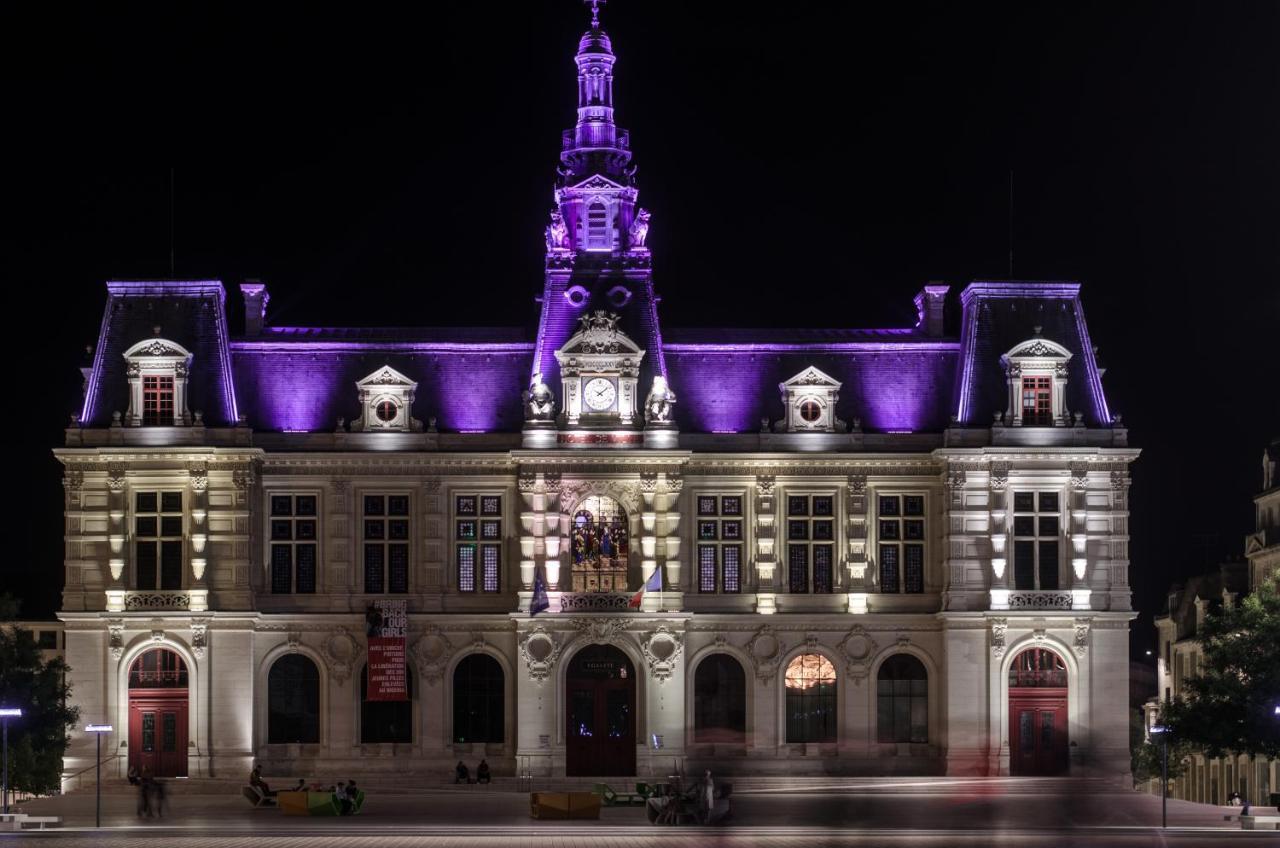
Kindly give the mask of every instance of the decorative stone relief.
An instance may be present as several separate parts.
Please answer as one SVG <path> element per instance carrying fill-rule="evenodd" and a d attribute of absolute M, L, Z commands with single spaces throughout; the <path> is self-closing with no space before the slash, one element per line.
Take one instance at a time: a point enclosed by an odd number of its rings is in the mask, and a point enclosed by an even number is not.
<path fill-rule="evenodd" d="M 641 472 L 639 476 L 640 482 L 640 491 L 643 493 L 653 493 L 657 491 L 658 477 L 657 472 Z"/>
<path fill-rule="evenodd" d="M 1033 639 L 1037 644 L 1041 644 L 1047 640 L 1047 631 L 1043 628 L 1039 628 L 1034 630 L 1033 631 Z"/>
<path fill-rule="evenodd" d="M 683 635 L 673 631 L 665 625 L 660 625 L 657 629 L 641 640 L 641 649 L 652 677 L 663 683 L 672 676 L 678 658 L 683 650 Z"/>
<path fill-rule="evenodd" d="M 122 659 L 124 647 L 123 637 L 124 623 L 122 619 L 109 619 L 108 624 L 109 640 L 108 645 L 112 658 L 117 661 Z"/>
<path fill-rule="evenodd" d="M 990 485 L 992 490 L 998 491 L 1002 491 L 1007 488 L 1009 475 L 1010 463 L 1003 461 L 996 461 L 991 463 L 990 474 Z"/>
<path fill-rule="evenodd" d="M 578 633 L 577 635 L 597 644 L 616 644 L 624 635 L 626 623 L 623 619 L 609 617 L 611 618 L 575 618 L 572 622 Z"/>
<path fill-rule="evenodd" d="M 528 674 L 531 679 L 540 684 L 548 678 L 562 650 L 562 645 L 541 625 L 530 630 L 519 642 L 519 650 L 521 658 L 525 662 Z"/>
<path fill-rule="evenodd" d="M 418 672 L 429 684 L 433 685 L 440 680 L 448 663 L 456 648 L 453 643 L 437 625 L 428 625 L 409 650 Z"/>
<path fill-rule="evenodd" d="M 1076 618 L 1074 622 L 1074 641 L 1073 648 L 1076 656 L 1082 658 L 1087 654 L 1090 628 L 1090 620 L 1086 618 Z"/>
<path fill-rule="evenodd" d="M 150 638 L 153 643 L 162 643 L 165 638 L 165 633 L 163 629 L 152 629 L 150 633 Z"/>
<path fill-rule="evenodd" d="M 107 484 L 110 491 L 114 493 L 120 493 L 124 491 L 126 479 L 124 468 L 111 468 L 108 473 Z"/>
<path fill-rule="evenodd" d="M 870 659 L 878 649 L 878 642 L 860 625 L 854 625 L 835 646 L 845 663 L 847 671 L 856 684 L 868 677 Z"/>
<path fill-rule="evenodd" d="M 533 494 L 536 484 L 536 474 L 531 471 L 522 471 L 517 478 L 517 490 L 523 494 Z"/>
<path fill-rule="evenodd" d="M 761 625 L 754 633 L 746 645 L 747 653 L 751 659 L 756 677 L 763 683 L 768 684 L 776 675 L 783 651 L 783 645 L 769 625 Z"/>
<path fill-rule="evenodd" d="M 998 660 L 1003 658 L 1007 649 L 1006 640 L 1008 624 L 1007 618 L 999 617 L 990 619 L 991 635 L 991 649 L 993 657 Z"/>
<path fill-rule="evenodd" d="M 197 659 L 202 659 L 205 657 L 208 644 L 207 639 L 207 634 L 208 626 L 206 621 L 193 619 L 191 623 L 191 628 L 192 634 L 191 643 L 193 654 Z"/>
<path fill-rule="evenodd" d="M 206 491 L 208 486 L 208 472 L 206 463 L 202 462 L 197 462 L 188 466 L 189 480 L 190 486 L 193 491 L 198 493 Z"/>
<path fill-rule="evenodd" d="M 323 654 L 331 676 L 341 685 L 350 678 L 361 651 L 360 643 L 346 628 L 336 628 L 325 641 Z"/>
<path fill-rule="evenodd" d="M 295 654 L 299 652 L 302 640 L 302 634 L 296 631 L 288 632 L 287 639 L 288 651 Z"/>
<path fill-rule="evenodd" d="M 756 476 L 756 485 L 757 491 L 761 497 L 772 497 L 775 487 L 775 478 L 772 476 Z"/>
<path fill-rule="evenodd" d="M 233 482 L 236 488 L 242 491 L 247 490 L 253 486 L 254 482 L 254 475 L 252 470 L 238 470 L 233 472 Z"/>
<path fill-rule="evenodd" d="M 1088 463 L 1082 462 L 1074 462 L 1070 464 L 1070 485 L 1073 490 L 1082 491 L 1087 488 Z"/>

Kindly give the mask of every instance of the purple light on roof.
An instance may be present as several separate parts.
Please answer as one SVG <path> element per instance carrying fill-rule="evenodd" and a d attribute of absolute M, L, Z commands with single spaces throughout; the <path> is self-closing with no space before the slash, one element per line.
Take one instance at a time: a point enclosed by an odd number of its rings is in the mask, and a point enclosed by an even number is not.
<path fill-rule="evenodd" d="M 666 352 L 695 354 L 704 353 L 783 353 L 826 353 L 932 351 L 958 351 L 961 345 L 957 342 L 943 341 L 917 342 L 825 342 L 803 343 L 735 343 L 729 344 L 707 343 L 673 343 L 665 345 Z"/>

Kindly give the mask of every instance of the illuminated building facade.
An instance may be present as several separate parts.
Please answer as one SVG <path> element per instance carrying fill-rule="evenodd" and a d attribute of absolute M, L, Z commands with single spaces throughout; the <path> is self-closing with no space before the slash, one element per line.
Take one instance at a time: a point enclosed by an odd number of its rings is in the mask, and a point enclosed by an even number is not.
<path fill-rule="evenodd" d="M 971 282 L 949 322 L 946 285 L 922 288 L 915 327 L 865 330 L 671 329 L 660 325 L 648 241 L 650 214 L 639 206 L 629 134 L 614 123 L 612 45 L 594 19 L 577 51 L 578 121 L 562 137 L 537 330 L 287 327 L 270 324 L 266 286 L 243 284 L 244 334 L 230 334 L 220 282 L 112 282 L 82 408 L 59 451 L 66 483 L 66 649 L 82 714 L 125 728 L 115 769 L 142 762 L 160 773 L 240 775 L 257 759 L 269 774 L 353 773 L 446 774 L 456 761 L 486 758 L 498 774 L 668 774 L 673 759 L 732 773 L 1117 774 L 1128 772 L 1128 466 L 1137 454 L 1107 403 L 1076 283 Z M 387 597 L 408 602 L 408 702 L 368 700 L 365 607 Z M 87 765 L 93 741 L 75 737 L 67 771 Z M 531 598 L 545 584 L 550 608 L 531 616 Z M 657 571 L 662 585 L 630 602 Z"/>

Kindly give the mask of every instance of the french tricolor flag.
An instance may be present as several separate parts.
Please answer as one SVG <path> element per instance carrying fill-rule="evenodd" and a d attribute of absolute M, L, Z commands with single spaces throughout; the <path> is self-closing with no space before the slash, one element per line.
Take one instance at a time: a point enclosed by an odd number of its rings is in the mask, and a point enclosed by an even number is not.
<path fill-rule="evenodd" d="M 658 592 L 662 591 L 662 573 L 661 568 L 655 568 L 654 572 L 639 591 L 632 596 L 629 602 L 629 607 L 639 609 L 641 605 L 643 595 L 648 591 Z"/>

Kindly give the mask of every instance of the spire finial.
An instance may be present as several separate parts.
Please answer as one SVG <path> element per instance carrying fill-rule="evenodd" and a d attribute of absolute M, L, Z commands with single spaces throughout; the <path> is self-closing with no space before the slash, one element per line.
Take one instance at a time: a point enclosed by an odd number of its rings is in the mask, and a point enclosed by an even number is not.
<path fill-rule="evenodd" d="M 607 2 L 607 0 L 584 0 L 584 3 L 591 8 L 592 19 L 591 23 L 592 29 L 599 29 L 599 18 L 600 6 Z"/>

